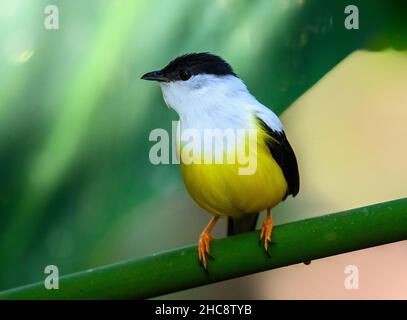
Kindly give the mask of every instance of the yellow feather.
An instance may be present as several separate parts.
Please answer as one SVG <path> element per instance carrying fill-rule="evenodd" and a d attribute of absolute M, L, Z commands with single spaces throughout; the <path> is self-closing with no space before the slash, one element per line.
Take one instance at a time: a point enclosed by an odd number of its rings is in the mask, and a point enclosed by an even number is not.
<path fill-rule="evenodd" d="M 214 215 L 234 217 L 238 217 L 245 213 L 255 213 L 276 206 L 285 196 L 287 189 L 287 183 L 283 174 L 282 170 L 272 156 L 264 140 L 271 139 L 264 130 L 258 127 L 257 132 L 257 152 L 249 152 L 245 154 L 257 157 L 257 169 L 252 175 L 239 175 L 239 169 L 242 165 L 235 161 L 235 165 L 226 163 L 220 164 L 199 164 L 195 163 L 191 164 L 186 164 L 181 160 L 181 170 L 185 185 L 188 191 L 192 197 L 200 206 Z M 256 159 L 250 159 L 251 162 Z"/>

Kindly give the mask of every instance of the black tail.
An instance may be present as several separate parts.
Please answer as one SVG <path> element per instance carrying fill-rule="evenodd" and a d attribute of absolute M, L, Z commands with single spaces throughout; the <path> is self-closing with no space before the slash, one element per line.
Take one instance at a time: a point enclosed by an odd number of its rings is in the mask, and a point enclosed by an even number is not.
<path fill-rule="evenodd" d="M 259 213 L 254 213 L 256 214 L 247 214 L 239 218 L 228 218 L 228 224 L 227 235 L 229 236 L 237 234 L 255 230 L 256 228 Z"/>

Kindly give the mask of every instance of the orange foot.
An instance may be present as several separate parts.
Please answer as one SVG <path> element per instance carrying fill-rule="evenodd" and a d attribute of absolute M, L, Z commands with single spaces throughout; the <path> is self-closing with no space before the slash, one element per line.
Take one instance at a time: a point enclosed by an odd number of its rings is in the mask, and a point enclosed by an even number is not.
<path fill-rule="evenodd" d="M 271 211 L 269 208 L 267 211 L 267 215 L 265 219 L 262 224 L 261 232 L 260 236 L 260 240 L 261 242 L 264 238 L 264 247 L 267 253 L 268 251 L 268 246 L 270 241 L 271 243 L 271 236 L 273 225 L 271 215 Z"/>
<path fill-rule="evenodd" d="M 205 232 L 202 232 L 199 239 L 198 250 L 199 260 L 204 268 L 207 269 L 207 254 L 209 257 L 210 253 L 210 242 L 213 238 L 209 233 L 204 231 Z"/>
<path fill-rule="evenodd" d="M 199 260 L 202 265 L 205 269 L 206 271 L 207 267 L 207 256 L 210 256 L 210 242 L 213 238 L 210 234 L 214 225 L 215 225 L 218 219 L 218 217 L 213 217 L 205 229 L 204 229 L 199 238 L 198 247 L 198 252 Z"/>

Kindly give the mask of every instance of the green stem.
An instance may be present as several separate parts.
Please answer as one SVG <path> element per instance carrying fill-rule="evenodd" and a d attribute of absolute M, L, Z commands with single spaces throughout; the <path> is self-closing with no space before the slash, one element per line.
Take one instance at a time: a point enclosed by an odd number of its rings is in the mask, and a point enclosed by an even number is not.
<path fill-rule="evenodd" d="M 326 215 L 275 227 L 272 239 L 276 243 L 270 247 L 270 259 L 258 243 L 259 232 L 252 232 L 213 241 L 211 249 L 215 260 L 209 260 L 209 275 L 205 273 L 198 263 L 196 246 L 191 246 L 138 259 L 106 266 L 61 277 L 58 290 L 46 290 L 42 282 L 5 291 L 0 293 L 0 299 L 93 299 L 148 298 L 198 286 L 280 267 L 308 261 L 347 252 L 407 239 L 407 198 L 405 198 L 338 213 Z"/>

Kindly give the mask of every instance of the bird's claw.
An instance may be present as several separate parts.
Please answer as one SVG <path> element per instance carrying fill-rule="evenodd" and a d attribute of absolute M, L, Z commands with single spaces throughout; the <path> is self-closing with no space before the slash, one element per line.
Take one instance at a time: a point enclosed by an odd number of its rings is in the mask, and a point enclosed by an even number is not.
<path fill-rule="evenodd" d="M 210 254 L 210 243 L 213 238 L 209 233 L 205 232 L 203 232 L 200 236 L 198 246 L 198 251 L 199 261 L 206 271 L 207 269 L 207 257 L 213 258 Z"/>
<path fill-rule="evenodd" d="M 261 243 L 263 240 L 264 247 L 267 253 L 268 253 L 268 247 L 270 242 L 271 244 L 271 235 L 273 226 L 272 223 L 271 217 L 267 216 L 263 222 L 262 225 L 259 242 Z"/>

